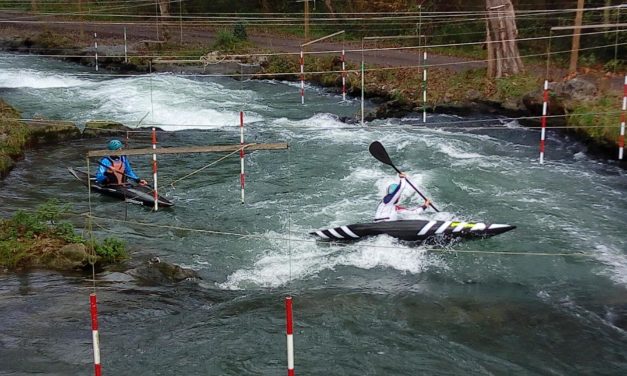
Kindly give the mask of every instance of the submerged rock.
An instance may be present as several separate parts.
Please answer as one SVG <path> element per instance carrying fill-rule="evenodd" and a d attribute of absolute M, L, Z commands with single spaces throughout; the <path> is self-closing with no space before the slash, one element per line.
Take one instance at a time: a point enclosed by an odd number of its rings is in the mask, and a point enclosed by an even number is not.
<path fill-rule="evenodd" d="M 168 284 L 177 283 L 188 280 L 196 280 L 201 279 L 196 272 L 190 269 L 184 268 L 177 265 L 161 261 L 159 257 L 154 257 L 137 267 L 129 270 L 126 273 L 145 282 L 156 284 Z"/>

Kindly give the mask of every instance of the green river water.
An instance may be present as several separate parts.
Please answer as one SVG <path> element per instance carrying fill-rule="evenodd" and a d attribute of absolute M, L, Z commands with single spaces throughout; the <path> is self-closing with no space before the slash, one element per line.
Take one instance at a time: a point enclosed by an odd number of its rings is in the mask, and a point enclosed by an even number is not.
<path fill-rule="evenodd" d="M 71 204 L 73 212 L 93 211 L 96 237 L 116 236 L 125 240 L 135 260 L 154 256 L 196 270 L 203 280 L 161 286 L 134 279 L 119 271 L 104 271 L 96 275 L 103 373 L 110 375 L 274 375 L 286 373 L 284 297 L 294 296 L 295 373 L 310 375 L 528 375 L 627 375 L 627 181 L 625 171 L 610 162 L 590 158 L 582 145 L 549 131 L 545 164 L 538 164 L 539 133 L 507 119 L 430 114 L 425 127 L 420 116 L 371 122 L 364 127 L 338 122 L 338 116 L 352 116 L 360 110 L 357 99 L 342 103 L 340 96 L 315 87 L 306 87 L 306 105 L 301 106 L 298 84 L 273 81 L 239 81 L 226 78 L 169 75 L 135 76 L 96 75 L 86 68 L 36 57 L 1 54 L 0 59 L 0 96 L 23 112 L 23 116 L 71 120 L 81 124 L 90 119 L 110 119 L 133 125 L 148 113 L 141 126 L 156 125 L 169 132 L 159 133 L 160 147 L 239 143 L 239 111 L 245 111 L 245 141 L 261 143 L 288 142 L 288 151 L 256 151 L 246 155 L 246 203 L 240 204 L 239 158 L 235 155 L 174 184 L 168 184 L 223 157 L 217 154 L 160 155 L 158 177 L 164 193 L 176 206 L 158 212 L 92 194 L 90 205 L 86 189 L 71 177 L 66 167 L 85 168 L 85 151 L 103 148 L 107 137 L 69 141 L 29 151 L 7 178 L 0 182 L 0 215 L 7 217 L 18 209 L 30 210 L 52 197 Z M 46 271 L 0 274 L 0 375 L 86 375 L 94 372 L 89 311 L 90 275 L 63 275 Z M 442 212 L 424 214 L 431 219 L 455 219 L 514 224 L 518 229 L 490 239 L 460 242 L 442 248 L 410 245 L 382 236 L 343 246 L 320 243 L 306 234 L 315 229 L 369 221 L 388 184 L 397 180 L 394 171 L 368 154 L 368 144 L 379 139 L 397 164 Z M 135 169 L 142 177 L 151 177 L 150 156 L 131 157 Z M 149 147 L 150 139 L 147 133 L 132 133 L 129 147 Z M 423 200 L 407 191 L 403 202 L 419 206 Z"/>

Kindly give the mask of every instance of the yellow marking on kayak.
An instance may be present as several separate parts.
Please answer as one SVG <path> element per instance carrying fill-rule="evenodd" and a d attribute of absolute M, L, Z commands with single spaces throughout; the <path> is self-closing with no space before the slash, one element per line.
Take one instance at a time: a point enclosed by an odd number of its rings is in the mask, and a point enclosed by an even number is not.
<path fill-rule="evenodd" d="M 475 224 L 473 223 L 466 223 L 464 226 L 464 228 L 470 228 L 474 227 Z M 451 227 L 455 228 L 456 227 L 463 222 L 452 222 L 450 226 Z"/>

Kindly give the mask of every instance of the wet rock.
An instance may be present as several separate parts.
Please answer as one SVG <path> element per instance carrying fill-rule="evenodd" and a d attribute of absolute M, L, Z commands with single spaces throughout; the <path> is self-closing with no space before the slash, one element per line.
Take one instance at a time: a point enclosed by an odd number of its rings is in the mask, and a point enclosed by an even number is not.
<path fill-rule="evenodd" d="M 547 115 L 560 115 L 551 119 L 552 125 L 563 125 L 565 122 L 565 117 L 561 116 L 566 114 L 566 110 L 562 98 L 553 93 L 549 93 L 547 111 Z M 523 95 L 522 102 L 524 107 L 529 113 L 538 115 L 542 114 L 543 108 L 544 92 L 542 88 Z"/>
<path fill-rule="evenodd" d="M 196 280 L 200 279 L 197 273 L 191 269 L 183 268 L 177 265 L 161 261 L 158 257 L 154 257 L 142 265 L 126 272 L 128 274 L 145 282 L 156 284 L 168 284 L 177 283 L 188 280 Z"/>
<path fill-rule="evenodd" d="M 473 89 L 467 91 L 465 96 L 467 100 L 472 101 L 476 101 L 482 98 L 483 97 L 482 93 L 477 90 Z"/>
<path fill-rule="evenodd" d="M 359 124 L 360 122 L 360 120 L 359 119 L 355 117 L 345 116 L 341 116 L 337 119 L 340 121 L 347 124 Z"/>
<path fill-rule="evenodd" d="M 586 80 L 579 78 L 575 78 L 565 82 L 556 84 L 550 89 L 557 95 L 565 99 L 572 99 L 580 101 L 592 100 L 597 95 L 597 87 L 592 83 Z"/>
<path fill-rule="evenodd" d="M 385 103 L 378 107 L 375 114 L 376 118 L 400 118 L 407 115 L 413 111 L 413 105 L 407 102 L 398 100 L 393 100 Z"/>
<path fill-rule="evenodd" d="M 50 268 L 58 270 L 65 270 L 69 271 L 74 270 L 81 270 L 89 265 L 90 256 L 87 252 L 85 245 L 80 243 L 75 244 L 68 244 L 62 247 L 51 257 L 47 257 L 47 261 L 44 265 Z"/>
<path fill-rule="evenodd" d="M 30 129 L 29 145 L 34 145 L 55 143 L 56 141 L 72 138 L 78 138 L 81 134 L 80 129 L 70 122 L 60 122 L 48 121 L 41 119 L 43 120 L 32 120 L 27 122 Z"/>
<path fill-rule="evenodd" d="M 127 131 L 131 129 L 121 123 L 110 121 L 90 121 L 85 124 L 85 127 L 82 134 L 85 136 L 119 136 L 121 131 Z"/>
<path fill-rule="evenodd" d="M 580 101 L 591 100 L 597 95 L 597 87 L 592 83 L 580 78 L 575 78 L 565 82 L 553 83 L 549 83 L 548 87 L 549 91 L 548 102 L 547 115 L 565 115 L 568 111 L 569 107 L 573 101 Z M 539 89 L 523 96 L 522 103 L 525 109 L 534 114 L 541 114 L 543 105 L 543 90 Z M 553 125 L 565 125 L 565 118 L 560 117 L 550 119 Z"/>

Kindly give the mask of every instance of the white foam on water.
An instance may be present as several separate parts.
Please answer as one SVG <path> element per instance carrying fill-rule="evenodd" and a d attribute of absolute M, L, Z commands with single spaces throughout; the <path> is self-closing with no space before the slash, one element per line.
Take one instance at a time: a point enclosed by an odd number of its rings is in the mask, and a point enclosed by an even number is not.
<path fill-rule="evenodd" d="M 35 70 L 27 69 L 13 70 L 15 69 L 8 69 L 6 70 L 0 70 L 0 87 L 9 88 L 33 88 L 38 89 L 71 87 L 87 85 L 92 82 L 79 79 L 69 75 L 47 73 Z"/>
<path fill-rule="evenodd" d="M 109 118 L 132 125 L 148 113 L 148 115 L 141 126 L 156 125 L 166 130 L 207 129 L 235 126 L 239 126 L 240 98 L 254 96 L 248 91 L 235 91 L 227 89 L 214 82 L 196 81 L 178 77 L 163 75 L 154 75 L 105 81 L 84 93 L 85 97 L 91 100 L 95 107 L 87 117 Z M 251 111 L 244 114 L 247 122 L 260 121 L 264 118 Z"/>
<path fill-rule="evenodd" d="M 362 269 L 385 268 L 397 270 L 403 274 L 407 273 L 418 274 L 434 266 L 442 268 L 447 268 L 446 264 L 440 259 L 428 253 L 425 248 L 410 247 L 399 243 L 395 239 L 385 236 L 380 236 L 349 245 L 335 246 L 320 246 L 316 242 L 306 239 L 291 242 L 291 253 L 286 252 L 286 240 L 273 241 L 274 245 L 271 250 L 264 251 L 258 260 L 253 263 L 250 267 L 239 269 L 228 276 L 225 282 L 217 284 L 220 289 L 236 290 L 254 288 L 276 288 L 296 279 L 300 280 L 313 277 L 324 270 L 333 270 L 338 266 L 350 266 Z M 282 238 L 279 234 L 268 233 L 268 237 Z"/>
<path fill-rule="evenodd" d="M 351 252 L 344 252 L 336 258 L 335 265 L 352 266 L 364 269 L 371 269 L 379 267 L 395 269 L 403 273 L 407 273 L 418 274 L 423 272 L 431 266 L 445 267 L 445 264 L 439 259 L 432 255 L 428 254 L 425 248 L 413 247 L 402 245 L 394 238 L 387 236 L 379 236 L 362 241 L 354 246 L 355 250 Z"/>
<path fill-rule="evenodd" d="M 607 266 L 607 267 L 601 270 L 600 273 L 607 276 L 616 283 L 627 287 L 627 256 L 624 247 L 622 250 L 616 247 L 601 244 L 597 244 L 592 252 L 591 252 L 597 260 Z"/>
<path fill-rule="evenodd" d="M 477 153 L 464 151 L 471 147 L 465 143 L 461 143 L 455 140 L 451 140 L 448 142 L 441 142 L 437 144 L 438 149 L 442 152 L 455 160 L 464 159 L 480 159 L 485 157 Z"/>

